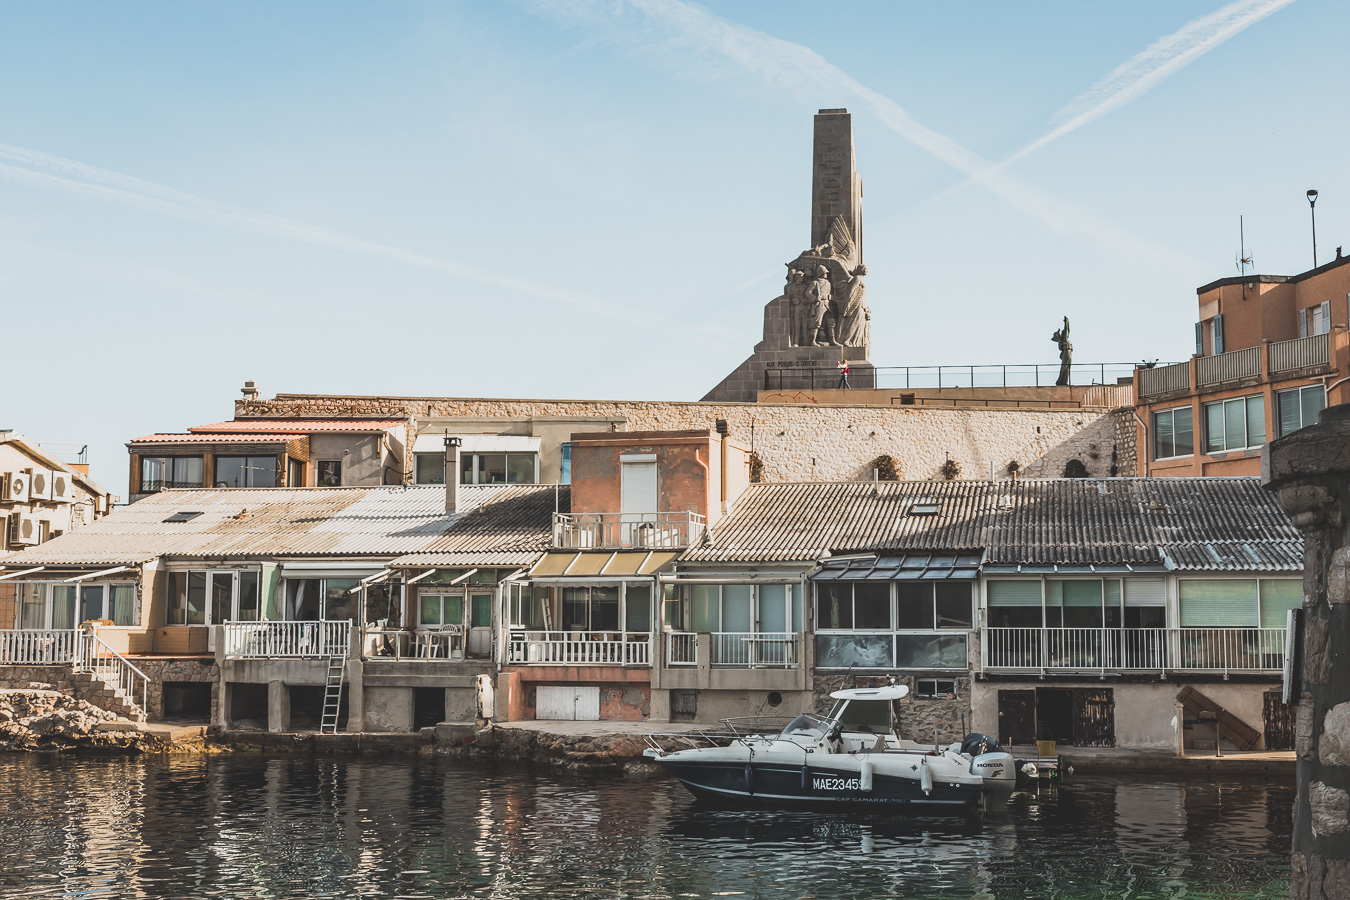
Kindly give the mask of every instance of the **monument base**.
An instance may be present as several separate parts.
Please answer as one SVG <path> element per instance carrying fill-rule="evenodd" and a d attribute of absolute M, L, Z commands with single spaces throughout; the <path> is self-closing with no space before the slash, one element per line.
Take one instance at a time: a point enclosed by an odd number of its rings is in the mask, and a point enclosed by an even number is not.
<path fill-rule="evenodd" d="M 849 363 L 848 387 L 855 389 L 871 389 L 876 387 L 875 369 L 866 358 L 866 351 L 862 348 L 827 346 L 823 347 L 799 347 L 780 350 L 757 350 L 702 399 L 706 401 L 733 402 L 757 402 L 759 391 L 786 391 L 835 389 L 841 387 L 838 364 L 842 358 Z"/>

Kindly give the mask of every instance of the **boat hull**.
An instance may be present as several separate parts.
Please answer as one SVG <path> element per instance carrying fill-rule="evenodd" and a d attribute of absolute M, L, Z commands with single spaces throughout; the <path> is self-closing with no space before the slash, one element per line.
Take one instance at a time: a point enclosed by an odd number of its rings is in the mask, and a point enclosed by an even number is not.
<path fill-rule="evenodd" d="M 873 771 L 869 790 L 864 778 L 856 771 L 768 762 L 747 763 L 733 760 L 718 761 L 665 758 L 657 760 L 697 797 L 717 802 L 780 808 L 791 807 L 864 809 L 872 811 L 961 812 L 981 805 L 985 792 L 983 783 L 975 780 L 947 781 L 934 779 L 927 793 L 919 778 L 898 776 Z"/>

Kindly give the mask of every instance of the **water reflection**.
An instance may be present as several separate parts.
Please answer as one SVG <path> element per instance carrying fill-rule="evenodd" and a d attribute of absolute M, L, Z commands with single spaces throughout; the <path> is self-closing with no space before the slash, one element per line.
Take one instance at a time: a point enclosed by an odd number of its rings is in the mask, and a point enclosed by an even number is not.
<path fill-rule="evenodd" d="M 1251 784 L 1182 784 L 1081 778 L 1066 787 L 1015 796 L 1009 809 L 979 818 L 897 818 L 728 811 L 697 806 L 678 785 L 606 779 L 561 779 L 538 773 L 436 760 L 269 759 L 253 757 L 179 757 L 154 760 L 14 756 L 0 761 L 0 896 L 322 896 L 560 898 L 792 897 L 1017 898 L 1272 898 L 1286 895 L 1292 787 Z"/>

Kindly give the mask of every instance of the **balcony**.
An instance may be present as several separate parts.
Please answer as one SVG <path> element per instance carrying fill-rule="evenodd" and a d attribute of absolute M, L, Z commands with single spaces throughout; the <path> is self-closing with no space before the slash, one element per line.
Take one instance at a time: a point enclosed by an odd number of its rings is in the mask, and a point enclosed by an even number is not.
<path fill-rule="evenodd" d="M 710 632 L 709 653 L 711 666 L 727 668 L 797 668 L 799 633 L 726 633 Z M 666 663 L 668 667 L 696 666 L 698 662 L 698 634 L 693 632 L 671 632 L 666 634 Z"/>
<path fill-rule="evenodd" d="M 1091 628 L 984 628 L 983 667 L 988 672 L 1030 673 L 1055 672 L 1149 672 L 1259 673 L 1272 674 L 1284 670 L 1285 628 L 1232 627 L 1228 628 L 1147 628 L 1143 629 Z"/>
<path fill-rule="evenodd" d="M 1196 359 L 1196 378 L 1198 385 L 1202 387 L 1251 379 L 1259 379 L 1261 372 L 1261 347 L 1251 347 Z"/>
<path fill-rule="evenodd" d="M 652 634 L 648 632 L 512 631 L 509 636 L 505 664 L 511 665 L 591 666 L 596 665 L 638 667 L 650 667 L 652 658 Z"/>
<path fill-rule="evenodd" d="M 350 650 L 350 637 L 352 625 L 350 620 L 318 620 L 314 621 L 292 621 L 229 623 L 224 625 L 226 659 L 295 659 L 348 657 Z"/>
<path fill-rule="evenodd" d="M 1190 363 L 1183 362 L 1176 364 L 1143 369 L 1140 374 L 1140 391 L 1141 398 L 1190 391 Z"/>
<path fill-rule="evenodd" d="M 585 550 L 590 549 L 679 549 L 693 545 L 702 539 L 706 526 L 706 518 L 700 514 L 684 511 L 647 513 L 553 513 L 553 547 L 557 549 Z"/>
<path fill-rule="evenodd" d="M 363 659 L 376 662 L 463 662 L 466 656 L 463 626 L 458 625 L 443 626 L 411 630 L 370 626 L 362 630 L 361 641 Z"/>
<path fill-rule="evenodd" d="M 0 631 L 0 665 L 71 665 L 78 654 L 80 632 L 74 629 L 39 630 L 33 629 Z"/>
<path fill-rule="evenodd" d="M 1269 347 L 1269 368 L 1272 374 L 1326 366 L 1330 365 L 1330 334 L 1321 334 L 1299 339 L 1272 343 Z"/>

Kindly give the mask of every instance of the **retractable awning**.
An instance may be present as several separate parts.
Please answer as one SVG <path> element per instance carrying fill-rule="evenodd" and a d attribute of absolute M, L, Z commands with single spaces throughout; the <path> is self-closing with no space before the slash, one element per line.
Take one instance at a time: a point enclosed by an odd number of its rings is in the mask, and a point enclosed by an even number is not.
<path fill-rule="evenodd" d="M 972 580 L 978 577 L 983 553 L 968 551 L 915 552 L 896 556 L 873 556 L 827 559 L 821 563 L 821 568 L 811 575 L 813 581 L 849 581 L 866 580 L 870 581 L 909 580 Z"/>
<path fill-rule="evenodd" d="M 676 552 L 636 551 L 565 551 L 546 553 L 531 569 L 528 576 L 531 581 L 548 580 L 562 581 L 601 578 L 648 577 L 669 566 L 680 555 Z"/>

